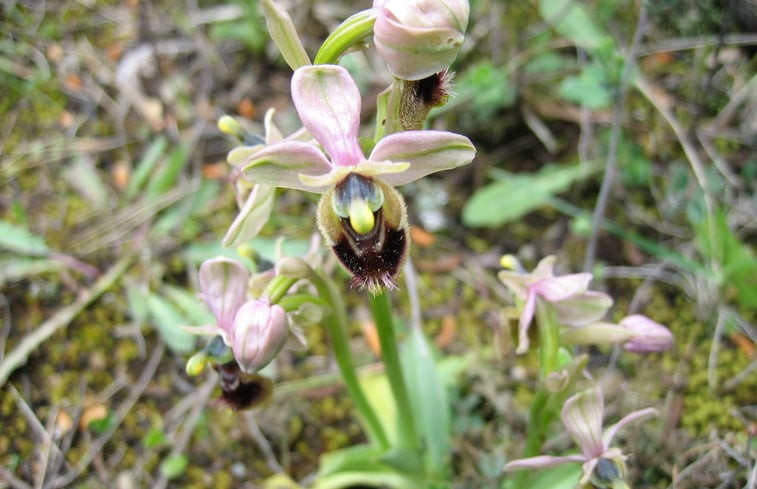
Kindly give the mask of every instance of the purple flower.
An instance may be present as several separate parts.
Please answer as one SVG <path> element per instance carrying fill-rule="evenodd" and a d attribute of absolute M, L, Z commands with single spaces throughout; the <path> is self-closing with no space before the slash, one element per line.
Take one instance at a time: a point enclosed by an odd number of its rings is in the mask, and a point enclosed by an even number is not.
<path fill-rule="evenodd" d="M 383 286 L 392 287 L 407 254 L 408 240 L 406 210 L 403 198 L 393 187 L 411 182 L 429 174 L 471 163 L 476 151 L 467 137 L 444 131 L 408 131 L 391 135 L 379 140 L 367 158 L 358 140 L 361 100 L 358 88 L 346 69 L 335 65 L 313 65 L 298 68 L 292 77 L 291 90 L 294 103 L 303 125 L 323 150 L 314 144 L 290 139 L 282 141 L 250 154 L 242 166 L 243 177 L 258 184 L 324 193 L 318 208 L 318 224 L 327 242 L 341 262 L 353 274 L 353 284 L 375 290 Z"/>
<path fill-rule="evenodd" d="M 249 156 L 242 166 L 244 177 L 256 183 L 322 193 L 342 181 L 349 173 L 357 173 L 367 177 L 380 176 L 385 183 L 394 186 L 406 184 L 432 173 L 471 163 L 476 151 L 467 137 L 445 131 L 409 131 L 393 134 L 380 140 L 366 159 L 358 140 L 361 100 L 358 88 L 347 70 L 337 65 L 308 65 L 295 70 L 291 84 L 292 98 L 303 125 L 323 148 L 326 155 L 312 144 L 291 140 L 281 141 Z"/>
<path fill-rule="evenodd" d="M 247 294 L 250 275 L 242 264 L 234 260 L 219 257 L 203 262 L 200 268 L 199 279 L 201 291 L 200 297 L 210 308 L 216 320 L 216 324 L 192 329 L 199 334 L 220 335 L 226 345 L 230 347 L 239 366 L 247 373 L 255 373 L 269 363 L 282 348 L 288 336 L 289 325 L 285 310 L 280 306 L 272 303 L 266 298 L 248 299 Z"/>
<path fill-rule="evenodd" d="M 557 317 L 561 324 L 576 326 L 590 323 L 602 318 L 612 304 L 612 300 L 607 294 L 586 290 L 593 276 L 589 273 L 583 273 L 555 276 L 553 271 L 555 256 L 548 256 L 541 260 L 531 274 L 520 271 L 503 270 L 499 272 L 499 278 L 523 304 L 518 327 L 519 336 L 517 354 L 525 353 L 529 348 L 528 329 L 535 314 L 537 299 L 549 302 L 555 308 Z"/>
<path fill-rule="evenodd" d="M 272 305 L 267 298 L 248 300 L 240 308 L 235 316 L 230 335 L 230 345 L 238 364 L 242 370 L 248 373 L 254 373 L 269 364 L 285 344 L 289 334 L 289 324 L 286 313 L 282 307 L 276 304 Z"/>
<path fill-rule="evenodd" d="M 504 471 L 550 467 L 571 462 L 583 462 L 583 475 L 580 481 L 582 485 L 590 482 L 599 487 L 611 487 L 612 477 L 622 479 L 625 471 L 625 456 L 618 448 L 609 447 L 618 430 L 631 423 L 656 415 L 656 410 L 649 408 L 632 412 L 613 425 L 602 431 L 602 425 L 604 410 L 603 396 L 600 388 L 596 387 L 576 394 L 565 401 L 561 414 L 563 424 L 581 450 L 582 454 L 559 456 L 538 456 L 509 462 L 504 466 Z"/>

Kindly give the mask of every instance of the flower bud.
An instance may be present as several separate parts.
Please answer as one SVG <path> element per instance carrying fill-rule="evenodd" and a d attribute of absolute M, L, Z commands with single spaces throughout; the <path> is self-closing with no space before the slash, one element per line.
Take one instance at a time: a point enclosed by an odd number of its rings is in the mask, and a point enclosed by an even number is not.
<path fill-rule="evenodd" d="M 674 339 L 672 333 L 664 326 L 642 315 L 631 315 L 620 321 L 619 325 L 633 334 L 629 341 L 625 342 L 623 346 L 626 351 L 637 353 L 644 353 L 665 351 L 672 346 Z"/>
<path fill-rule="evenodd" d="M 284 257 L 276 266 L 278 275 L 294 279 L 300 279 L 308 277 L 312 270 L 310 266 L 303 258 L 297 257 Z"/>
<path fill-rule="evenodd" d="M 406 80 L 419 80 L 444 70 L 454 61 L 463 42 L 469 15 L 469 3 L 465 0 L 376 0 L 373 7 L 378 11 L 374 29 L 374 41 L 377 49 L 392 73 L 398 78 Z"/>
<path fill-rule="evenodd" d="M 237 362 L 242 370 L 247 373 L 255 373 L 270 363 L 283 346 L 287 339 L 289 331 L 288 319 L 283 308 L 278 305 L 271 305 L 267 299 L 256 299 L 245 302 L 236 314 L 230 336 L 231 347 Z"/>

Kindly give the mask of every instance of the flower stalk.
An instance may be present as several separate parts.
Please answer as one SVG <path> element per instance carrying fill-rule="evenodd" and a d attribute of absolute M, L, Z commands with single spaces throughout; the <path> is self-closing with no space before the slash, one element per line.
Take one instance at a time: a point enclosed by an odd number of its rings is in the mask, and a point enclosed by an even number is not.
<path fill-rule="evenodd" d="M 402 370 L 391 311 L 390 299 L 384 290 L 378 294 L 371 297 L 371 308 L 376 325 L 381 351 L 381 357 L 385 367 L 385 371 L 396 403 L 398 421 L 399 439 L 402 446 L 415 452 L 419 450 L 414 418 L 407 387 Z"/>
<path fill-rule="evenodd" d="M 320 297 L 328 306 L 328 310 L 322 321 L 328 329 L 335 358 L 346 387 L 355 405 L 365 422 L 365 426 L 370 439 L 376 442 L 382 448 L 387 450 L 390 446 L 389 440 L 379 419 L 360 385 L 349 345 L 349 341 L 347 333 L 347 318 L 345 305 L 342 297 L 335 285 L 329 278 L 315 270 L 309 278 L 311 282 L 316 288 Z"/>

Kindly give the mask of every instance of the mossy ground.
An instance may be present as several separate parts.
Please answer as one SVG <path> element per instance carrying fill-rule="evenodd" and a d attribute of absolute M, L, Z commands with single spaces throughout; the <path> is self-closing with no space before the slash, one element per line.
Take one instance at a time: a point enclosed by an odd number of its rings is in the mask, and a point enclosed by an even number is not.
<path fill-rule="evenodd" d="M 185 356 L 166 348 L 153 372 L 146 370 L 161 337 L 125 297 L 129 287 L 159 292 L 166 283 L 195 294 L 196 246 L 217 244 L 237 211 L 224 159 L 230 144 L 213 126 L 221 113 L 240 114 L 259 123 L 266 108 L 276 107 L 281 127 L 294 130 L 297 121 L 288 96 L 288 69 L 266 43 L 261 17 L 238 4 L 121 2 L 88 2 L 12 6 L 4 13 L 0 57 L 0 164 L 0 217 L 43 238 L 50 248 L 104 272 L 123 255 L 134 255 L 134 262 L 112 287 L 38 347 L 0 390 L 0 483 L 10 473 L 21 487 L 44 479 L 47 488 L 81 462 L 126 405 L 122 421 L 69 487 L 258 487 L 275 469 L 266 451 L 297 481 L 311 477 L 322 453 L 364 441 L 351 404 L 334 373 L 326 331 L 316 326 L 306 327 L 306 352 L 284 352 L 277 363 L 277 394 L 253 414 L 267 444 L 255 436 L 251 418 L 218 407 L 201 395 L 204 378 L 188 378 L 184 372 Z M 574 219 L 546 205 L 517 221 L 491 229 L 469 229 L 459 222 L 461 208 L 494 168 L 530 173 L 553 161 L 574 161 L 582 135 L 581 122 L 555 88 L 565 71 L 536 76 L 523 69 L 506 79 L 517 98 L 472 114 L 464 105 L 436 118 L 433 124 L 466 133 L 478 145 L 476 164 L 434 179 L 447 194 L 446 221 L 429 243 L 415 243 L 411 256 L 418 270 L 426 333 L 444 354 L 477 354 L 453 391 L 455 487 L 497 487 L 505 458 L 519 456 L 535 380 L 535 356 L 514 356 L 512 322 L 502 318 L 508 297 L 495 278 L 501 253 L 518 253 L 529 269 L 540 257 L 557 253 L 564 271 L 580 269 L 587 240 Z M 671 264 L 650 280 L 643 265 L 662 263 L 662 258 L 625 237 L 602 233 L 597 258 L 605 275 L 593 283 L 616 296 L 615 320 L 631 307 L 670 327 L 677 340 L 671 352 L 647 356 L 616 355 L 608 348 L 588 349 L 596 376 L 605 381 L 611 420 L 637 407 L 656 406 L 662 420 L 625 433 L 621 442 L 633 455 L 628 464 L 639 487 L 744 487 L 748 463 L 754 464 L 756 374 L 741 376 L 755 360 L 754 341 L 730 323 L 716 334 L 717 313 L 734 310 L 753 332 L 756 314 L 739 303 L 733 288 Z M 606 217 L 624 228 L 701 263 L 689 218 L 699 190 L 690 173 L 671 184 L 676 168 L 687 168 L 686 156 L 657 109 L 630 91 L 624 114 L 628 153 L 640 154 L 646 165 L 624 166 Z M 712 44 L 643 55 L 641 69 L 669 99 L 679 120 L 692 133 L 718 115 L 754 72 L 754 49 L 716 42 L 735 28 L 726 11 L 709 1 L 697 7 L 694 18 L 678 18 L 674 2 L 661 2 L 650 19 L 648 43 L 696 35 L 711 36 Z M 84 267 L 66 266 L 42 273 L 30 272 L 2 282 L 4 358 L 44 322 L 85 293 L 95 282 Z M 503 64 L 547 33 L 536 9 L 521 2 L 473 2 L 470 40 L 456 67 L 463 80 L 468 67 L 488 58 Z M 748 186 L 756 161 L 748 127 L 756 102 L 748 96 L 712 138 L 714 150 L 732 172 L 717 188 L 743 243 L 754 243 L 754 228 L 743 215 L 755 196 Z M 277 214 L 262 235 L 306 240 L 313 230 L 314 198 L 284 191 L 278 196 Z M 358 7 L 330 1 L 325 9 L 304 8 L 294 15 L 310 52 L 336 23 Z M 159 53 L 137 71 L 135 80 L 144 99 L 161 107 L 159 115 L 140 110 L 117 80 L 125 59 L 141 46 L 153 46 Z M 355 358 L 369 369 L 379 361 L 364 334 L 365 297 L 348 290 Z M 618 39 L 629 40 L 634 26 L 632 2 L 591 1 Z M 160 160 L 147 182 L 133 193 L 128 189 L 140 161 L 160 136 L 166 141 Z M 535 111 L 558 142 L 558 150 L 550 155 L 524 119 L 522 107 Z M 584 180 L 560 197 L 591 211 L 600 180 Z M 150 197 L 150 186 L 182 146 L 190 150 L 178 173 Z M 174 448 L 186 457 L 187 467 L 170 477 L 163 475 Z M 213 180 L 217 185 L 197 209 L 193 206 L 196 184 Z M 412 223 L 425 225 L 416 208 L 421 199 L 414 191 L 406 194 Z M 399 317 L 408 318 L 407 298 L 400 291 L 394 298 Z M 229 7 L 231 21 L 212 20 L 215 7 Z M 23 253 L 2 251 L 3 266 L 22 260 Z M 608 111 L 598 110 L 595 130 L 606 132 Z M 590 141 L 596 154 L 606 150 L 605 135 Z M 132 405 L 129 397 L 146 371 L 149 375 Z M 379 90 L 379 82 L 364 74 L 365 90 Z M 576 58 L 574 47 L 558 47 L 559 55 Z M 196 405 L 201 406 L 187 434 L 183 430 Z M 551 448 L 569 446 L 562 437 Z"/>

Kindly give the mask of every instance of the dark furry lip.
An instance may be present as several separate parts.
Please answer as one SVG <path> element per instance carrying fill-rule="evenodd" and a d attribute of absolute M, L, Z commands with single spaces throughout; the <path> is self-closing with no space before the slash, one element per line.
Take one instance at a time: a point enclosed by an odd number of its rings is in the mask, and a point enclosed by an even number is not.
<path fill-rule="evenodd" d="M 408 243 L 408 237 L 405 229 L 397 229 L 389 227 L 384 220 L 382 209 L 376 212 L 376 225 L 370 233 L 363 235 L 356 233 L 350 226 L 348 220 L 342 218 L 343 232 L 340 238 L 332 248 L 338 259 L 353 275 L 351 286 L 359 288 L 366 288 L 370 290 L 376 290 L 381 287 L 396 288 L 395 278 L 399 273 L 407 251 Z"/>

